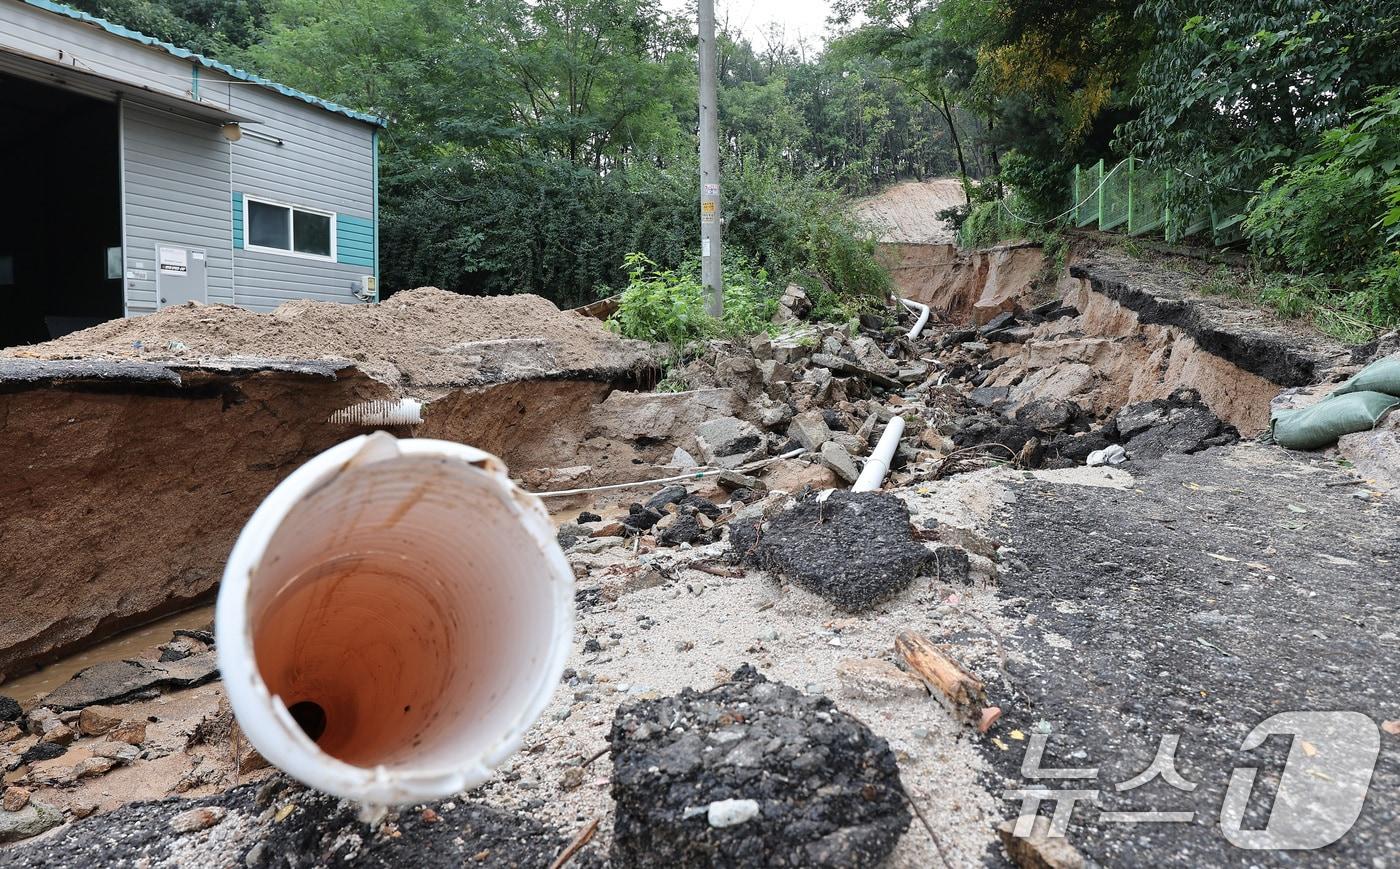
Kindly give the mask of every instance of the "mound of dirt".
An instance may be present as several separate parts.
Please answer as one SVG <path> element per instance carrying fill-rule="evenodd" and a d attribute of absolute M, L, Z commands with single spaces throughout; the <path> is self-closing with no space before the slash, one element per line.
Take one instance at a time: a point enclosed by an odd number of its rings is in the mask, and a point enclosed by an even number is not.
<path fill-rule="evenodd" d="M 956 232 L 936 216 L 939 211 L 965 203 L 966 199 L 961 182 L 955 179 L 935 179 L 927 181 L 910 181 L 894 185 L 875 195 L 856 202 L 853 211 L 854 216 L 872 225 L 877 233 L 877 240 L 886 243 L 943 244 L 956 242 Z"/>
<path fill-rule="evenodd" d="M 453 387 L 523 379 L 555 378 L 583 374 L 592 379 L 615 377 L 652 364 L 655 354 L 650 344 L 617 338 L 597 320 L 561 311 L 546 299 L 533 295 L 473 297 L 427 287 L 399 293 L 379 305 L 357 305 L 301 300 L 286 303 L 268 314 L 227 305 L 188 305 L 166 308 L 150 316 L 115 320 L 41 344 L 6 350 L 0 355 L 44 359 L 131 359 L 187 364 L 233 358 L 350 360 L 372 377 L 400 391 L 428 398 Z"/>

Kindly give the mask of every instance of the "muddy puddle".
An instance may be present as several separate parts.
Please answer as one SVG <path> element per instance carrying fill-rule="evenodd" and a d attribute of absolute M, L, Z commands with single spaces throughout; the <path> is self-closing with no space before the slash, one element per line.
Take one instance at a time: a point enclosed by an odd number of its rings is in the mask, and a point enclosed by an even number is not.
<path fill-rule="evenodd" d="M 210 604 L 168 616 L 115 636 L 39 669 L 0 683 L 0 693 L 23 702 L 51 691 L 66 682 L 83 669 L 102 662 L 149 656 L 155 647 L 170 640 L 176 629 L 203 629 L 213 620 L 215 607 Z M 555 527 L 575 521 L 580 512 L 588 510 L 612 517 L 626 515 L 626 507 L 617 503 L 619 499 L 585 495 L 572 498 L 544 500 Z"/>
<path fill-rule="evenodd" d="M 149 656 L 155 647 L 170 640 L 173 632 L 178 629 L 197 630 L 206 628 L 214 618 L 214 606 L 210 604 L 168 616 L 115 636 L 35 671 L 0 683 L 0 693 L 24 703 L 37 695 L 46 694 L 72 678 L 78 672 L 100 662 Z"/>

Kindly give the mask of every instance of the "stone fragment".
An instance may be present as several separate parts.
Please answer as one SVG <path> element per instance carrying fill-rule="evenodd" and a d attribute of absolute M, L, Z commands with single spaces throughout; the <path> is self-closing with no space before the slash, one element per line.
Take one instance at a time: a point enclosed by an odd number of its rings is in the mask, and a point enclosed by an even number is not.
<path fill-rule="evenodd" d="M 76 799 L 69 803 L 68 810 L 75 819 L 80 819 L 85 818 L 93 814 L 97 808 L 97 803 L 89 800 L 81 799 Z"/>
<path fill-rule="evenodd" d="M 70 745 L 77 736 L 68 725 L 61 722 L 58 722 L 45 729 L 41 737 L 41 741 L 63 745 Z"/>
<path fill-rule="evenodd" d="M 878 865 L 890 854 L 911 820 L 898 784 L 898 765 L 886 742 L 823 696 L 805 694 L 788 685 L 769 681 L 747 664 L 727 684 L 702 692 L 687 688 L 677 695 L 618 707 L 609 737 L 614 768 L 612 794 L 616 805 L 611 864 L 633 867 L 845 867 Z"/>
<path fill-rule="evenodd" d="M 0 695 L 0 722 L 13 721 L 19 720 L 23 716 L 23 711 L 19 703 L 14 699 L 8 696 Z"/>
<path fill-rule="evenodd" d="M 775 463 L 766 470 L 764 480 L 769 489 L 796 494 L 808 486 L 817 491 L 838 487 L 842 481 L 835 473 L 823 465 L 798 459 L 793 459 Z"/>
<path fill-rule="evenodd" d="M 831 438 L 832 434 L 822 412 L 818 410 L 813 410 L 795 416 L 789 425 L 788 436 L 795 440 L 810 452 L 816 452 Z"/>
<path fill-rule="evenodd" d="M 989 408 L 1009 399 L 1010 387 L 978 387 L 968 392 L 968 399 L 974 404 L 980 407 Z"/>
<path fill-rule="evenodd" d="M 1016 323 L 1016 317 L 1014 313 L 1009 311 L 1000 313 L 994 316 L 981 326 L 977 331 L 984 336 L 1002 329 L 1012 326 Z"/>
<path fill-rule="evenodd" d="M 695 431 L 696 440 L 703 460 L 709 464 L 714 464 L 724 468 L 733 469 L 766 455 L 766 441 L 761 431 L 752 424 L 734 417 L 724 417 L 701 424 Z"/>
<path fill-rule="evenodd" d="M 92 744 L 86 748 L 94 757 L 107 758 L 122 763 L 131 763 L 140 757 L 140 750 L 137 746 L 119 741 L 105 741 Z"/>
<path fill-rule="evenodd" d="M 847 449 L 834 441 L 828 441 L 821 446 L 820 457 L 821 463 L 835 473 L 844 481 L 849 484 L 853 484 L 859 477 L 859 470 Z"/>
<path fill-rule="evenodd" d="M 79 761 L 74 767 L 74 778 L 80 778 L 94 777 L 104 774 L 117 765 L 115 760 L 106 757 L 94 756 Z"/>
<path fill-rule="evenodd" d="M 83 708 L 79 718 L 79 730 L 85 736 L 96 736 L 106 733 L 121 723 L 121 717 L 105 706 L 96 705 Z"/>
<path fill-rule="evenodd" d="M 860 336 L 851 342 L 852 349 L 855 353 L 857 361 L 863 366 L 888 377 L 895 377 L 899 372 L 899 366 L 884 353 L 877 342 L 867 336 Z"/>
<path fill-rule="evenodd" d="M 1083 869 L 1087 864 L 1084 857 L 1064 836 L 1050 836 L 1050 819 L 1044 816 L 1035 816 L 1029 836 L 1019 837 L 1015 835 L 1016 820 L 1005 821 L 998 826 L 998 833 L 1005 849 L 1012 862 L 1023 869 Z"/>
<path fill-rule="evenodd" d="M 740 489 L 747 489 L 761 492 L 766 490 L 766 486 L 763 481 L 756 477 L 741 474 L 737 472 L 725 470 L 716 475 L 714 479 L 717 485 L 722 489 L 728 492 L 733 492 Z"/>
<path fill-rule="evenodd" d="M 1083 416 L 1083 409 L 1074 401 L 1052 398 L 1037 398 L 1015 409 L 1014 417 L 1017 422 L 1043 432 L 1056 432 L 1070 428 L 1076 420 Z"/>
<path fill-rule="evenodd" d="M 4 789 L 3 795 L 0 799 L 0 808 L 7 812 L 17 812 L 24 808 L 30 800 L 30 793 L 27 789 L 17 786 L 9 786 Z"/>
<path fill-rule="evenodd" d="M 221 822 L 227 814 L 227 810 L 217 806 L 200 806 L 180 813 L 171 818 L 170 825 L 175 832 L 183 834 L 207 829 Z"/>
<path fill-rule="evenodd" d="M 668 506 L 679 502 L 687 496 L 688 490 L 683 485 L 670 485 L 648 498 L 643 504 L 646 509 L 663 513 Z"/>
<path fill-rule="evenodd" d="M 138 746 L 145 742 L 146 736 L 146 721 L 126 721 L 107 734 L 111 740 Z"/>
<path fill-rule="evenodd" d="M 18 811 L 0 811 L 0 843 L 13 842 L 35 836 L 63 823 L 63 814 L 51 806 L 31 799 Z"/>

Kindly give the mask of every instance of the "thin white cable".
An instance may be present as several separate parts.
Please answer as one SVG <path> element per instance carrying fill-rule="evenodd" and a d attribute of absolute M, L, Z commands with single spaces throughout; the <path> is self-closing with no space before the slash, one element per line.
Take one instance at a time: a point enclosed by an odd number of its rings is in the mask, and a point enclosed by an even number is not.
<path fill-rule="evenodd" d="M 1004 199 L 998 200 L 1000 206 L 1012 218 L 1021 222 L 1034 225 L 1045 225 L 1056 221 L 1074 212 L 1096 195 L 1110 177 L 1127 162 L 1123 160 L 1101 178 L 1100 182 L 1093 190 L 1077 203 L 1054 217 L 1041 221 L 1036 221 L 1017 215 L 1009 209 Z"/>
<path fill-rule="evenodd" d="M 1045 225 L 1056 221 L 1072 213 L 1095 196 L 1110 177 L 1126 164 L 1126 160 L 1120 162 L 1104 175 L 1097 186 L 1087 195 L 1073 206 L 1052 218 L 1042 221 L 1035 221 L 1016 214 L 1006 205 L 1005 199 L 998 200 L 1000 207 L 1005 211 L 1007 215 L 1022 223 L 1034 225 Z M 1216 183 L 1181 169 L 1170 169 L 1192 179 L 1200 181 L 1208 186 L 1251 195 L 1259 195 L 1262 191 L 1245 189 Z"/>

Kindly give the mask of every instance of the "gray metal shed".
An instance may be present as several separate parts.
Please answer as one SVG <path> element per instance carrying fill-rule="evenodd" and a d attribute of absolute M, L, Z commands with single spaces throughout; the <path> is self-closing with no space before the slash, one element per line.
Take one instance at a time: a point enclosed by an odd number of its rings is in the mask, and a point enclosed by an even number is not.
<path fill-rule="evenodd" d="M 378 250 L 377 141 L 384 120 L 333 104 L 47 0 L 0 0 L 0 296 L 7 312 L 0 320 L 0 346 L 42 340 L 115 317 L 139 315 L 190 299 L 267 310 L 295 298 L 350 302 L 377 300 Z"/>

